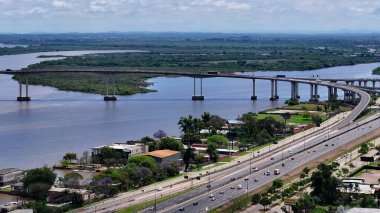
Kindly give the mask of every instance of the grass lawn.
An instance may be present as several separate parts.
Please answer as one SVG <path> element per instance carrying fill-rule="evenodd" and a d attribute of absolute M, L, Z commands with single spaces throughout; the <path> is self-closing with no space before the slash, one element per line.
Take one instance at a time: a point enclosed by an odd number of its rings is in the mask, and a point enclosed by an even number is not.
<path fill-rule="evenodd" d="M 292 106 L 285 106 L 282 108 L 286 109 L 299 110 L 318 111 L 317 110 L 318 105 L 323 111 L 324 109 L 324 105 L 322 104 L 318 104 L 304 103 L 300 103 L 300 104 Z M 342 112 L 351 110 L 351 108 L 347 106 L 339 106 L 340 111 L 342 111 Z"/>
<path fill-rule="evenodd" d="M 291 123 L 302 124 L 312 124 L 312 119 L 310 118 L 306 118 L 308 119 L 303 118 L 302 115 L 292 115 L 290 119 L 287 121 Z"/>
<path fill-rule="evenodd" d="M 312 119 L 311 118 L 305 119 L 301 116 L 303 115 L 292 115 L 290 119 L 287 122 L 299 124 L 310 124 L 312 123 Z M 263 119 L 267 117 L 273 117 L 275 120 L 284 122 L 284 120 L 281 115 L 273 114 L 258 114 L 257 118 L 259 119 Z"/>

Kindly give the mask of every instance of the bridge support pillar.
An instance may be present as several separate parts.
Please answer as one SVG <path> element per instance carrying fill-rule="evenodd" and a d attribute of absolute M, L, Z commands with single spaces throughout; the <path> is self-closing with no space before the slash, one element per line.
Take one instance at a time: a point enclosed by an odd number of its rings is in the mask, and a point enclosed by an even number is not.
<path fill-rule="evenodd" d="M 359 81 L 359 86 L 362 86 L 362 81 Z"/>
<path fill-rule="evenodd" d="M 194 76 L 193 80 L 194 78 L 193 93 L 192 100 L 194 101 L 198 101 L 198 100 L 202 101 L 204 100 L 203 91 L 203 78 L 200 78 L 200 95 L 196 95 L 196 79 Z"/>
<path fill-rule="evenodd" d="M 312 84 L 310 84 L 310 97 L 309 101 L 313 101 L 314 99 L 314 85 Z"/>
<path fill-rule="evenodd" d="M 274 80 L 271 80 L 271 94 L 270 99 L 271 101 L 275 100 L 274 95 Z"/>
<path fill-rule="evenodd" d="M 376 85 L 376 81 L 372 81 L 372 87 L 375 87 Z"/>
<path fill-rule="evenodd" d="M 257 98 L 255 88 L 255 79 L 252 79 L 252 81 L 253 85 L 252 83 L 253 88 L 251 89 L 253 89 L 252 92 L 251 100 L 257 100 Z"/>
<path fill-rule="evenodd" d="M 291 100 L 295 100 L 299 99 L 298 88 L 298 83 L 296 82 L 291 82 Z"/>
<path fill-rule="evenodd" d="M 364 87 L 368 87 L 367 86 L 368 81 L 366 81 L 368 80 L 364 81 Z"/>
<path fill-rule="evenodd" d="M 318 85 L 314 85 L 314 101 L 318 102 L 319 100 L 319 96 L 320 98 L 318 91 Z"/>
<path fill-rule="evenodd" d="M 338 100 L 338 88 L 334 87 L 333 89 L 334 91 L 334 100 Z"/>
<path fill-rule="evenodd" d="M 276 80 L 274 80 L 274 97 L 275 99 L 279 99 L 278 92 L 278 81 Z"/>
<path fill-rule="evenodd" d="M 28 80 L 27 78 L 25 81 L 25 96 L 22 95 L 22 84 L 23 83 L 19 82 L 19 97 L 17 97 L 17 101 L 23 102 L 24 101 L 31 101 L 31 96 L 30 98 L 28 93 L 29 93 L 28 85 L 29 87 Z"/>
<path fill-rule="evenodd" d="M 112 81 L 112 86 L 113 94 L 111 95 L 109 95 L 109 79 L 110 78 L 106 77 L 106 96 L 104 96 L 104 101 L 116 101 L 117 99 L 117 98 L 115 94 L 115 82 L 113 77 Z"/>
<path fill-rule="evenodd" d="M 333 101 L 334 97 L 333 99 L 333 88 L 329 86 L 328 89 L 328 101 L 331 101 L 329 102 Z"/>

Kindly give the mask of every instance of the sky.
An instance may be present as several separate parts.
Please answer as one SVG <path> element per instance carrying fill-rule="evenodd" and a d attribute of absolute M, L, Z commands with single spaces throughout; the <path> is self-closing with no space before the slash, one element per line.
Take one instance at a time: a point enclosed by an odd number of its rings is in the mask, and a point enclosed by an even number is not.
<path fill-rule="evenodd" d="M 317 32 L 365 32 L 380 31 L 380 0 L 250 0 L 0 0 L 0 33 L 23 33 L 44 32 L 51 33 L 74 32 L 107 32 L 111 31 L 128 32 L 222 32 L 240 33 L 269 32 L 289 33 L 296 32 L 300 33 Z"/>

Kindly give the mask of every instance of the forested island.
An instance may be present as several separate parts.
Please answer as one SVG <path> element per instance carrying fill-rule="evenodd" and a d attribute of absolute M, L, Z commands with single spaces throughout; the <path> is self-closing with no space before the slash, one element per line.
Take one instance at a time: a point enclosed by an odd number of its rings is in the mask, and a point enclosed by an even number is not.
<path fill-rule="evenodd" d="M 64 34 L 40 35 L 37 41 L 33 35 L 6 35 L 0 39 L 2 43 L 22 43 L 29 46 L 25 48 L 0 48 L 0 55 L 33 52 L 74 50 L 142 50 L 148 52 L 99 54 L 69 57 L 59 60 L 47 61 L 29 66 L 27 69 L 71 69 L 76 70 L 85 68 L 98 69 L 133 69 L 202 72 L 212 71 L 227 72 L 262 71 L 270 70 L 277 71 L 310 70 L 329 67 L 376 62 L 380 62 L 380 55 L 368 49 L 380 51 L 380 35 L 374 34 L 335 34 L 313 35 L 265 34 L 170 33 L 102 33 L 98 34 Z M 54 86 L 58 89 L 103 94 L 105 90 L 103 81 L 104 77 L 98 74 L 45 74 L 47 75 L 30 76 L 29 83 L 34 84 Z M 145 79 L 155 76 L 147 75 L 129 75 L 121 74 L 115 77 L 118 95 L 126 95 L 149 91 Z"/>
<path fill-rule="evenodd" d="M 379 75 L 380 75 L 380 67 L 375 68 L 372 72 L 372 74 Z"/>

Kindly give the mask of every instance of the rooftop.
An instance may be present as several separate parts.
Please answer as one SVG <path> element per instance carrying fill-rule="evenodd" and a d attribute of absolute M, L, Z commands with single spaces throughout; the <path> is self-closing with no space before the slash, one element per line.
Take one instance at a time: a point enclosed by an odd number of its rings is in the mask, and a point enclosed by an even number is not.
<path fill-rule="evenodd" d="M 153 156 L 159 158 L 163 158 L 167 157 L 180 153 L 180 152 L 172 150 L 164 149 L 166 150 L 158 150 L 150 152 L 147 153 L 147 155 Z"/>
<path fill-rule="evenodd" d="M 0 175 L 8 174 L 11 173 L 21 171 L 21 170 L 14 168 L 7 168 L 3 169 L 0 169 Z"/>
<path fill-rule="evenodd" d="M 343 212 L 347 213 L 378 213 L 379 211 L 379 209 L 369 208 L 351 208 L 353 209 L 349 209 Z"/>
<path fill-rule="evenodd" d="M 144 144 L 132 144 L 134 145 L 123 143 L 113 143 L 115 144 L 108 145 L 104 145 L 92 148 L 95 149 L 100 149 L 104 147 L 108 147 L 114 149 L 120 150 L 124 150 L 129 149 L 127 150 L 134 149 L 135 149 L 139 147 L 144 146 Z"/>

